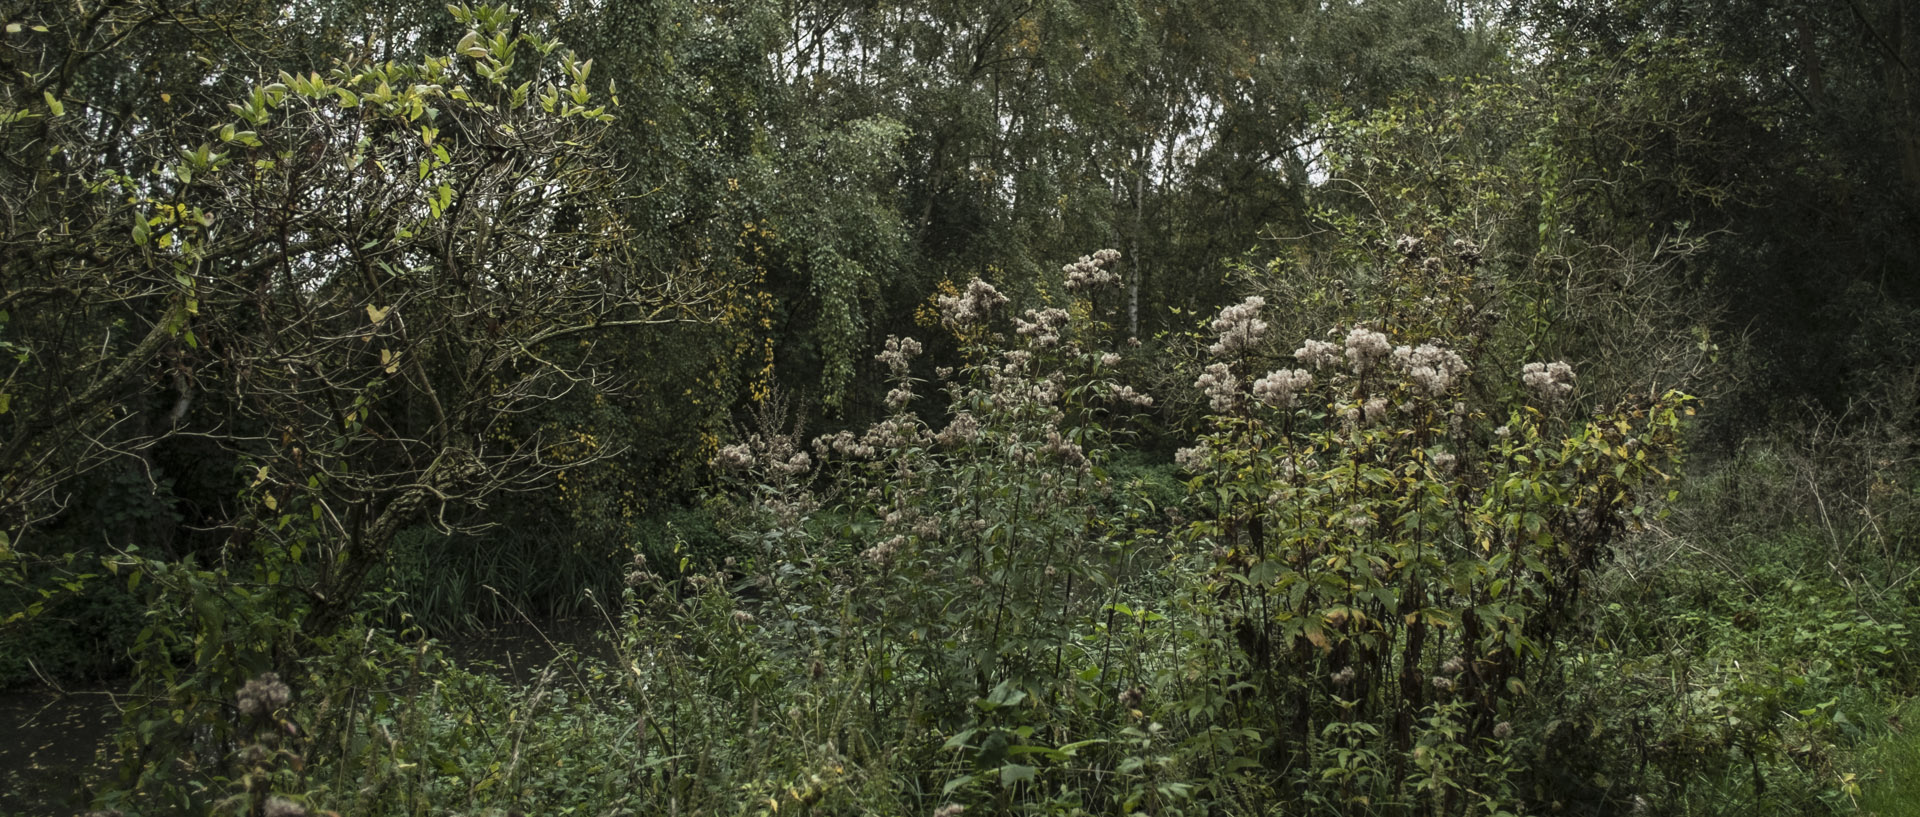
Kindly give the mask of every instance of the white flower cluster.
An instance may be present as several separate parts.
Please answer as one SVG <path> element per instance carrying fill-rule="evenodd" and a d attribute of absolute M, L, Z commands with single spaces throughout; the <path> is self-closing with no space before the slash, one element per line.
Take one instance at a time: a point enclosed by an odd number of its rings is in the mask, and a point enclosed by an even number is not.
<path fill-rule="evenodd" d="M 1439 397 L 1445 394 L 1459 378 L 1466 374 L 1467 367 L 1463 359 L 1453 351 L 1430 344 L 1423 344 L 1417 347 L 1400 346 L 1393 350 L 1392 355 L 1395 365 L 1408 376 L 1415 386 L 1430 396 Z"/>
<path fill-rule="evenodd" d="M 1339 347 L 1329 342 L 1310 339 L 1294 352 L 1295 359 L 1315 368 L 1323 368 L 1336 364 L 1340 359 Z"/>
<path fill-rule="evenodd" d="M 937 519 L 923 514 L 912 506 L 901 504 L 884 516 L 884 522 L 889 532 L 905 528 L 924 541 L 936 538 L 941 530 Z"/>
<path fill-rule="evenodd" d="M 940 533 L 939 521 L 932 517 L 922 517 L 913 523 L 912 532 L 923 540 L 930 540 L 938 537 Z"/>
<path fill-rule="evenodd" d="M 914 398 L 914 392 L 910 386 L 903 384 L 890 389 L 885 399 L 886 405 L 892 410 L 898 410 L 907 406 Z"/>
<path fill-rule="evenodd" d="M 1376 425 L 1384 420 L 1389 406 L 1388 402 L 1384 397 L 1376 395 L 1368 399 L 1362 407 L 1364 418 L 1369 425 Z"/>
<path fill-rule="evenodd" d="M 902 535 L 896 535 L 864 551 L 862 556 L 877 566 L 884 567 L 888 565 L 899 550 L 906 542 L 906 537 Z"/>
<path fill-rule="evenodd" d="M 1077 444 L 1061 435 L 1057 429 L 1048 429 L 1046 441 L 1042 447 L 1042 452 L 1048 455 L 1058 457 L 1067 464 L 1077 466 L 1085 465 L 1088 461 L 1082 448 Z"/>
<path fill-rule="evenodd" d="M 830 437 L 823 436 L 815 439 L 812 446 L 823 459 L 830 451 L 849 457 L 864 459 L 872 458 L 877 452 L 874 446 L 861 440 L 851 432 L 843 430 Z"/>
<path fill-rule="evenodd" d="M 237 707 L 241 713 L 250 716 L 269 715 L 287 706 L 291 698 L 291 691 L 276 673 L 268 672 L 246 682 L 237 694 Z"/>
<path fill-rule="evenodd" d="M 1131 385 L 1121 385 L 1111 394 L 1115 399 L 1142 407 L 1151 407 L 1155 401 L 1150 395 L 1136 391 Z"/>
<path fill-rule="evenodd" d="M 731 471 L 743 471 L 753 466 L 755 460 L 751 447 L 746 444 L 742 443 L 723 447 L 718 451 L 712 463 Z"/>
<path fill-rule="evenodd" d="M 1280 473 L 1283 479 L 1291 481 L 1301 473 L 1300 467 L 1292 457 L 1283 457 L 1278 464 Z M 1312 470 L 1318 465 L 1310 458 L 1307 462 L 1308 470 Z M 1270 497 L 1270 501 L 1278 501 L 1278 495 Z"/>
<path fill-rule="evenodd" d="M 1054 405 L 1061 396 L 1063 387 L 1051 377 L 1043 375 L 1036 377 L 1022 375 L 1019 369 L 1032 357 L 1021 349 L 1015 351 L 1022 351 L 1022 356 L 1006 355 L 1012 362 L 997 370 L 987 369 L 989 393 L 992 402 L 997 405 Z"/>
<path fill-rule="evenodd" d="M 1345 521 L 1346 525 L 1356 533 L 1362 533 L 1373 524 L 1373 520 L 1364 506 L 1359 504 L 1353 504 L 1348 507 L 1347 511 L 1348 515 Z"/>
<path fill-rule="evenodd" d="M 908 378 L 911 360 L 924 349 L 917 340 L 911 337 L 903 338 L 890 335 L 885 344 L 885 350 L 875 358 L 887 365 L 893 377 L 897 379 L 896 385 L 887 394 L 885 402 L 891 410 L 901 410 L 911 403 L 915 396 Z"/>
<path fill-rule="evenodd" d="M 1355 375 L 1365 375 L 1393 351 L 1386 334 L 1356 325 L 1348 334 L 1345 343 L 1345 355 Z"/>
<path fill-rule="evenodd" d="M 276 796 L 268 799 L 262 812 L 265 817 L 307 817 L 310 812 L 303 806 L 291 800 Z"/>
<path fill-rule="evenodd" d="M 1110 352 L 1101 355 L 1099 362 L 1102 367 L 1109 368 L 1116 366 L 1121 362 L 1122 358 L 1118 353 Z"/>
<path fill-rule="evenodd" d="M 1224 308 L 1210 326 L 1219 339 L 1209 347 L 1209 352 L 1217 357 L 1250 352 L 1257 346 L 1268 325 L 1258 316 L 1265 303 L 1261 296 L 1250 296 L 1241 303 Z"/>
<path fill-rule="evenodd" d="M 1419 237 L 1403 234 L 1396 240 L 1395 249 L 1403 255 L 1409 258 L 1418 258 L 1424 251 L 1423 242 Z"/>
<path fill-rule="evenodd" d="M 919 446 L 927 441 L 927 432 L 912 415 L 888 417 L 871 427 L 862 438 L 862 443 L 874 449 L 894 449 Z"/>
<path fill-rule="evenodd" d="M 770 440 L 756 433 L 746 442 L 720 448 L 712 463 L 732 471 L 744 471 L 757 466 L 763 466 L 774 475 L 791 477 L 804 474 L 811 470 L 813 462 L 810 455 L 796 448 L 794 440 L 784 436 L 775 436 Z"/>
<path fill-rule="evenodd" d="M 1078 261 L 1064 266 L 1062 270 L 1066 277 L 1065 286 L 1070 291 L 1077 291 L 1115 284 L 1119 281 L 1118 276 L 1110 270 L 1120 257 L 1120 253 L 1113 249 L 1102 249 L 1089 256 L 1082 256 Z"/>
<path fill-rule="evenodd" d="M 1031 346 L 1040 349 L 1051 348 L 1059 343 L 1061 331 L 1069 319 L 1069 315 L 1065 310 L 1057 308 L 1048 308 L 1040 310 L 1027 310 L 1025 314 L 1026 320 L 1015 319 L 1015 330 L 1017 334 L 1028 337 Z"/>
<path fill-rule="evenodd" d="M 874 358 L 886 364 L 894 377 L 902 377 L 907 374 L 911 360 L 922 352 L 923 346 L 913 337 L 902 338 L 890 335 L 885 342 L 885 350 Z"/>
<path fill-rule="evenodd" d="M 944 446 L 952 447 L 971 443 L 978 439 L 980 432 L 979 423 L 971 412 L 962 411 L 955 414 L 946 429 L 935 435 L 935 441 Z"/>
<path fill-rule="evenodd" d="M 993 308 L 1008 301 L 1006 297 L 998 292 L 992 285 L 978 278 L 974 278 L 969 283 L 964 296 L 941 296 L 935 300 L 942 312 L 943 325 L 954 330 L 965 330 L 976 326 L 988 318 Z"/>
<path fill-rule="evenodd" d="M 1212 450 L 1203 441 L 1194 447 L 1178 449 L 1175 454 L 1175 461 L 1177 466 L 1186 471 L 1195 473 L 1205 470 L 1211 465 L 1213 458 Z"/>
<path fill-rule="evenodd" d="M 1303 369 L 1280 369 L 1271 372 L 1254 382 L 1252 389 L 1253 396 L 1266 405 L 1273 407 L 1290 408 L 1296 405 L 1299 393 L 1310 386 L 1314 377 Z"/>
<path fill-rule="evenodd" d="M 1452 247 L 1462 262 L 1472 266 L 1476 266 L 1482 261 L 1482 249 L 1478 244 L 1464 239 L 1457 239 L 1452 242 Z"/>
<path fill-rule="evenodd" d="M 785 476 L 796 476 L 807 473 L 812 468 L 812 463 L 810 455 L 803 451 L 795 451 L 783 459 L 769 459 L 768 468 L 775 473 Z"/>
<path fill-rule="evenodd" d="M 1570 365 L 1562 360 L 1551 363 L 1530 362 L 1524 366 L 1522 374 L 1523 383 L 1541 401 L 1551 403 L 1557 402 L 1570 396 L 1574 389 L 1575 377 Z"/>
<path fill-rule="evenodd" d="M 1229 365 L 1223 362 L 1217 362 L 1207 366 L 1203 373 L 1196 380 L 1194 385 L 1202 390 L 1208 397 L 1211 408 L 1217 413 L 1222 413 L 1232 410 L 1237 403 L 1239 384 L 1237 377 L 1232 373 Z"/>

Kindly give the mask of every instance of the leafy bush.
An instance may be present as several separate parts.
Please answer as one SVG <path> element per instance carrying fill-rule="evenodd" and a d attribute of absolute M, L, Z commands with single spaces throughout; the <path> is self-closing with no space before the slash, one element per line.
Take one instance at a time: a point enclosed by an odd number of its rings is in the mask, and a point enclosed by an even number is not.
<path fill-rule="evenodd" d="M 1193 624 L 1238 647 L 1227 689 L 1242 691 L 1234 722 L 1256 728 L 1262 739 L 1259 763 L 1298 796 L 1335 811 L 1360 813 L 1383 806 L 1435 814 L 1517 812 L 1524 794 L 1509 777 L 1516 764 L 1516 721 L 1534 714 L 1530 690 L 1559 671 L 1556 637 L 1576 619 L 1589 571 L 1606 560 L 1611 543 L 1647 515 L 1645 490 L 1664 481 L 1678 454 L 1687 398 L 1675 393 L 1576 415 L 1574 371 L 1564 363 L 1532 363 L 1503 377 L 1496 367 L 1485 295 L 1471 283 L 1478 253 L 1467 241 L 1443 247 L 1406 235 L 1394 277 L 1424 283 L 1419 301 L 1391 303 L 1390 318 L 1343 328 L 1332 343 L 1308 338 L 1285 363 L 1256 379 L 1249 374 L 1274 365 L 1259 296 L 1227 309 L 1212 324 L 1211 361 L 1195 383 L 1209 402 L 1211 431 L 1181 454 L 1195 502 L 1208 516 L 1190 526 L 1185 560 L 1200 581 L 1189 598 Z"/>
<path fill-rule="evenodd" d="M 1886 569 L 1904 560 L 1899 526 L 1914 506 L 1902 492 L 1883 437 L 1871 427 L 1845 435 L 1753 440 L 1724 460 L 1696 468 L 1688 498 L 1653 535 L 1636 538 L 1595 582 L 1599 604 L 1583 638 L 1569 640 L 1568 672 L 1550 693 L 1563 748 L 1554 755 L 1564 801 L 1598 811 L 1639 807 L 1653 813 L 1721 814 L 1849 812 L 1876 786 L 1887 789 L 1876 759 L 1896 740 L 1886 723 L 1899 723 L 1897 702 L 1913 693 L 1912 628 L 1920 625 L 1908 575 Z"/>
<path fill-rule="evenodd" d="M 124 672 L 124 654 L 140 627 L 144 611 L 136 595 L 126 592 L 123 587 L 93 582 L 79 582 L 74 592 L 57 594 L 53 603 L 32 619 L 32 625 L 0 632 L 0 689 L 47 679 L 59 681 L 92 680 L 116 677 Z M 24 609 L 33 603 L 26 595 L 34 591 L 15 586 L 0 585 L 0 609 Z M 47 583 L 35 577 L 29 580 L 35 584 Z"/>
<path fill-rule="evenodd" d="M 850 769 L 882 756 L 902 775 L 914 812 L 948 801 L 1027 811 L 1114 802 L 1167 805 L 1190 796 L 1193 784 L 1155 779 L 1179 765 L 1165 758 L 1142 759 L 1169 741 L 1161 726 L 1131 723 L 1125 703 L 1151 655 L 1116 645 L 1129 581 L 1154 567 L 1154 543 L 1133 530 L 1150 505 L 1115 497 L 1116 487 L 1104 468 L 1113 423 L 1152 400 L 1111 378 L 1124 356 L 1095 346 L 1106 333 L 1083 300 L 1027 311 L 1013 322 L 1012 348 L 1004 348 L 991 314 L 1007 299 L 978 278 L 963 292 L 942 299 L 943 323 L 962 343 L 964 361 L 957 370 L 940 369 L 951 400 L 945 427 L 931 426 L 910 410 L 921 381 L 912 374 L 918 341 L 892 337 L 879 358 L 891 371 L 890 415 L 862 433 L 844 432 L 808 443 L 768 421 L 748 440 L 721 450 L 719 461 L 740 473 L 753 509 L 729 520 L 751 555 L 733 565 L 751 602 L 732 613 L 774 662 L 858 689 L 844 717 L 862 720 L 865 743 L 840 748 Z M 1065 269 L 1065 290 L 1076 297 L 1113 282 L 1114 252 L 1104 250 Z M 736 580 L 722 575 L 696 578 L 707 588 Z M 1118 519 L 1102 514 L 1102 507 L 1123 509 Z"/>

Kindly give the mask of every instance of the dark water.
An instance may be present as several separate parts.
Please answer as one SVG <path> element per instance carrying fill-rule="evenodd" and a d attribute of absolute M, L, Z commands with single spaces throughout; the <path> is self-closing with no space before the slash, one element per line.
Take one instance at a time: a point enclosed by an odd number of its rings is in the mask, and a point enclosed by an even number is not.
<path fill-rule="evenodd" d="M 0 692 L 0 814 L 65 815 L 80 813 L 91 796 L 91 786 L 113 774 L 112 737 L 121 720 L 117 697 L 120 691 L 103 685 L 89 688 L 27 689 Z"/>
<path fill-rule="evenodd" d="M 117 759 L 112 739 L 121 722 L 121 703 L 128 686 L 124 683 L 58 688 L 44 686 L 0 691 L 0 815 L 43 815 L 63 817 L 84 813 L 96 787 L 114 777 Z M 542 623 L 502 625 L 452 638 L 440 643 L 447 655 L 462 665 L 514 683 L 531 683 L 560 652 L 599 656 L 605 651 L 595 634 L 607 624 L 603 621 L 578 620 Z"/>
<path fill-rule="evenodd" d="M 574 619 L 536 624 L 503 624 L 443 642 L 442 646 L 448 656 L 469 669 L 487 672 L 507 681 L 523 684 L 532 683 L 546 666 L 563 652 L 606 659 L 611 657 L 607 648 L 597 636 L 609 626 L 604 619 Z"/>

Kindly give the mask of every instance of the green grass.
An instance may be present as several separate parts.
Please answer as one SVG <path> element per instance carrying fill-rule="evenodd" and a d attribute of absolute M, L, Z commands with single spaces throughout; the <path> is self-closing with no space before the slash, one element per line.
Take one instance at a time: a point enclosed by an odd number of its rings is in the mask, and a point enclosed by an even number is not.
<path fill-rule="evenodd" d="M 1920 817 L 1920 697 L 1908 701 L 1888 730 L 1863 753 L 1864 765 L 1872 775 L 1863 786 L 1858 801 L 1860 814 L 1875 817 Z"/>

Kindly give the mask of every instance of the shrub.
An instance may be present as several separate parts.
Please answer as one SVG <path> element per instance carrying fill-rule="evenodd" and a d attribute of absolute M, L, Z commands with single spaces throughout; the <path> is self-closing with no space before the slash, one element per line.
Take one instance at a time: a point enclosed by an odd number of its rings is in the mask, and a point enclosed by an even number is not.
<path fill-rule="evenodd" d="M 1403 274 L 1428 280 L 1422 299 L 1303 343 L 1286 359 L 1271 351 L 1259 296 L 1229 307 L 1213 322 L 1209 361 L 1195 383 L 1210 407 L 1209 432 L 1180 455 L 1195 503 L 1207 513 L 1189 529 L 1183 563 L 1199 577 L 1188 603 L 1211 637 L 1236 644 L 1235 669 L 1215 675 L 1231 702 L 1226 719 L 1261 734 L 1260 765 L 1299 796 L 1342 813 L 1390 806 L 1425 815 L 1518 812 L 1523 792 L 1509 781 L 1531 689 L 1557 672 L 1556 638 L 1574 620 L 1589 571 L 1606 560 L 1611 543 L 1647 515 L 1647 489 L 1666 481 L 1678 455 L 1688 398 L 1677 392 L 1580 413 L 1573 368 L 1562 362 L 1536 362 L 1502 373 L 1472 280 L 1475 253 L 1465 241 L 1442 249 L 1410 235 L 1398 242 Z"/>
<path fill-rule="evenodd" d="M 934 370 L 950 398 L 945 423 L 928 423 L 911 410 L 924 383 L 915 372 L 919 341 L 891 337 L 879 359 L 890 371 L 889 415 L 861 433 L 847 431 L 808 442 L 771 415 L 745 440 L 721 450 L 717 462 L 735 473 L 752 510 L 732 514 L 729 523 L 751 554 L 729 566 L 740 575 L 684 578 L 682 586 L 709 589 L 728 581 L 744 595 L 731 618 L 755 652 L 748 664 L 779 674 L 803 670 L 801 719 L 858 725 L 859 736 L 836 740 L 837 762 L 871 780 L 889 768 L 906 792 L 904 811 L 930 811 L 945 804 L 1020 811 L 1074 808 L 1168 809 L 1191 795 L 1168 728 L 1145 720 L 1141 691 L 1156 656 L 1121 642 L 1129 625 L 1145 622 L 1129 595 L 1163 558 L 1148 524 L 1152 506 L 1117 487 L 1105 468 L 1116 425 L 1153 401 L 1113 378 L 1125 355 L 1096 345 L 1108 335 L 1082 297 L 1116 280 L 1109 270 L 1118 254 L 1103 250 L 1063 269 L 1066 303 L 1027 310 L 1006 325 L 994 315 L 1007 300 L 983 280 L 941 299 L 942 322 L 963 348 L 959 366 Z M 847 690 L 845 709 L 822 711 L 811 683 Z M 794 775 L 818 773 L 796 753 L 788 766 Z M 752 690 L 774 682 L 755 672 Z M 644 569 L 635 581 L 655 581 Z"/>

